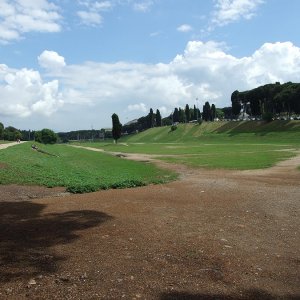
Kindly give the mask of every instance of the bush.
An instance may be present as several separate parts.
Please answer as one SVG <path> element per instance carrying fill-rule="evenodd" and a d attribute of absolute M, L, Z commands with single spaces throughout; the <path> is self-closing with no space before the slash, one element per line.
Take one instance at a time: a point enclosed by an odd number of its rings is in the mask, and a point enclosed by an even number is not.
<path fill-rule="evenodd" d="M 273 114 L 269 112 L 267 112 L 262 115 L 262 119 L 266 122 L 271 122 L 273 119 Z"/>
<path fill-rule="evenodd" d="M 177 129 L 177 125 L 172 125 L 171 127 L 171 131 L 175 131 Z"/>
<path fill-rule="evenodd" d="M 119 189 L 132 188 L 146 185 L 147 184 L 140 180 L 130 179 L 132 180 L 125 180 L 113 183 L 109 185 L 105 184 L 97 184 L 99 185 L 93 184 L 84 184 L 80 183 L 73 185 L 68 186 L 66 190 L 71 193 L 78 194 L 88 193 L 93 192 L 100 190 L 106 190 L 111 188 L 114 189 Z"/>
<path fill-rule="evenodd" d="M 55 144 L 57 141 L 57 136 L 52 130 L 48 129 L 42 129 L 41 131 L 37 131 L 35 134 L 35 140 L 38 142 L 45 144 Z"/>
<path fill-rule="evenodd" d="M 139 180 L 131 179 L 133 180 L 126 180 L 114 183 L 111 186 L 111 188 L 116 189 L 132 188 L 135 187 L 144 186 L 146 185 L 143 181 Z"/>

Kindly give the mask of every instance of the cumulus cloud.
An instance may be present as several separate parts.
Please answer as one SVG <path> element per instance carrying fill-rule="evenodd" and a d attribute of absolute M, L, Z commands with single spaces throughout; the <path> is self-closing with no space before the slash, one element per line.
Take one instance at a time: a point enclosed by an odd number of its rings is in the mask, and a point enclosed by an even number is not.
<path fill-rule="evenodd" d="M 80 19 L 82 24 L 90 26 L 96 26 L 101 24 L 103 19 L 101 13 L 112 8 L 112 2 L 110 1 L 96 1 L 86 0 L 84 1 L 78 1 L 79 5 L 80 5 L 85 8 L 83 9 L 85 10 L 80 10 L 76 13 Z"/>
<path fill-rule="evenodd" d="M 26 1 L 22 0 L 0 0 L 0 43 L 7 43 L 14 40 L 20 39 L 25 33 L 34 31 L 37 32 L 57 32 L 61 30 L 60 21 L 62 17 L 58 12 L 58 7 L 46 0 L 41 0 L 37 1 L 31 0 Z"/>
<path fill-rule="evenodd" d="M 56 80 L 44 83 L 39 72 L 27 69 L 26 68 L 18 70 L 8 68 L 6 65 L 1 65 L 0 80 L 0 91 L 1 95 L 0 112 L 0 116 L 23 117 L 28 117 L 35 113 L 47 116 L 49 116 L 63 105 L 63 101 L 59 92 L 58 81 Z"/>
<path fill-rule="evenodd" d="M 79 126 L 75 121 L 73 126 L 90 127 L 92 115 L 98 120 L 100 115 L 104 126 L 109 126 L 111 122 L 111 113 L 116 112 L 122 118 L 134 119 L 144 115 L 150 108 L 159 109 L 164 116 L 171 112 L 174 107 L 184 107 L 186 103 L 194 105 L 197 97 L 200 109 L 206 100 L 218 107 L 229 106 L 231 93 L 237 89 L 241 91 L 253 88 L 263 84 L 274 82 L 300 81 L 300 48 L 289 42 L 265 43 L 251 55 L 239 58 L 229 54 L 222 44 L 211 41 L 207 42 L 191 41 L 187 45 L 183 53 L 177 55 L 170 63 L 150 64 L 141 64 L 125 62 L 109 63 L 89 62 L 79 65 L 65 65 L 62 69 L 50 72 L 53 80 L 45 82 L 39 72 L 27 69 L 13 70 L 5 65 L 0 65 L 0 90 L 1 96 L 0 113 L 9 116 L 31 116 L 39 114 L 50 115 L 53 120 L 62 110 L 70 114 L 64 113 L 64 117 L 55 123 L 68 122 L 69 118 L 80 119 L 83 124 Z"/>
<path fill-rule="evenodd" d="M 59 55 L 57 52 L 53 51 L 44 50 L 38 58 L 38 63 L 39 61 L 40 66 L 48 70 L 56 70 L 60 69 L 66 65 L 64 57 Z"/>
<path fill-rule="evenodd" d="M 215 9 L 213 13 L 213 17 L 212 22 L 213 26 L 223 26 L 241 19 L 250 19 L 254 16 L 259 5 L 265 2 L 262 0 L 216 0 Z"/>
<path fill-rule="evenodd" d="M 188 24 L 184 24 L 180 25 L 177 29 L 177 31 L 182 32 L 189 32 L 193 30 L 192 26 L 191 26 Z"/>

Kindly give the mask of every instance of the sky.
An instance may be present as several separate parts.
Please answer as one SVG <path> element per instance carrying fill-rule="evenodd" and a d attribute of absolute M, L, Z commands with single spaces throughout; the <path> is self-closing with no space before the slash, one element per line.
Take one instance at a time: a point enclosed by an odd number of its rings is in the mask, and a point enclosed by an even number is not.
<path fill-rule="evenodd" d="M 82 129 L 97 129 L 111 127 L 111 115 L 116 112 L 123 124 L 133 119 L 146 115 L 150 109 L 159 109 L 163 117 L 169 115 L 175 107 L 183 107 L 187 104 L 201 108 L 207 100 L 220 108 L 231 105 L 231 93 L 236 90 L 243 91 L 268 83 L 300 82 L 300 35 L 299 0 L 0 0 L 0 121 L 6 126 L 13 126 L 20 129 L 39 130 L 43 128 L 50 128 L 56 131 L 66 131 Z"/>

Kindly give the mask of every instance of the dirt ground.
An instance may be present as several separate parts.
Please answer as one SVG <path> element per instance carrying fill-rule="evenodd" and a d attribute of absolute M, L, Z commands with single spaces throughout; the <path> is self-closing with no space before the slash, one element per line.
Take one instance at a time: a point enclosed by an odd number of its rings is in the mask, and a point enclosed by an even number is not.
<path fill-rule="evenodd" d="M 195 299 L 300 299 L 300 217 L 300 172 L 294 168 L 300 164 L 300 156 L 266 170 L 250 171 L 201 170 L 158 162 L 161 167 L 175 169 L 180 175 L 180 179 L 171 183 L 132 189 L 104 191 L 81 195 L 68 195 L 62 188 L 48 189 L 40 187 L 0 186 L 0 299 Z M 151 157 L 125 155 L 129 158 L 149 162 Z"/>

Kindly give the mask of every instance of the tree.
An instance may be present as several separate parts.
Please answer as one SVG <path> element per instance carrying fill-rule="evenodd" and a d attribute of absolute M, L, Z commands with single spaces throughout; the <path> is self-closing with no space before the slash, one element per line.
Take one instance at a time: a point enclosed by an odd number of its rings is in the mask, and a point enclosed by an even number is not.
<path fill-rule="evenodd" d="M 194 104 L 193 113 L 194 118 L 192 119 L 197 120 L 198 120 L 199 117 L 198 112 L 198 111 L 195 105 Z"/>
<path fill-rule="evenodd" d="M 3 138 L 4 126 L 0 121 L 0 139 L 2 139 Z"/>
<path fill-rule="evenodd" d="M 231 96 L 232 107 L 232 111 L 233 115 L 237 116 L 237 114 L 238 116 L 241 110 L 241 105 L 239 97 L 239 91 L 237 90 L 233 92 Z"/>
<path fill-rule="evenodd" d="M 179 108 L 179 121 L 180 123 L 184 123 L 185 121 L 185 113 L 183 109 Z"/>
<path fill-rule="evenodd" d="M 21 135 L 20 131 L 15 128 L 11 126 L 9 126 L 5 128 L 3 132 L 3 139 L 6 140 L 10 141 L 14 141 L 20 138 L 21 136 Z"/>
<path fill-rule="evenodd" d="M 213 122 L 216 117 L 216 109 L 215 104 L 212 104 L 211 107 L 211 119 Z"/>
<path fill-rule="evenodd" d="M 225 115 L 224 111 L 222 111 L 227 108 L 223 108 L 223 110 L 222 109 L 218 108 L 216 108 L 216 117 L 220 119 L 222 119 L 226 116 Z M 230 110 L 231 112 L 231 107 Z"/>
<path fill-rule="evenodd" d="M 205 102 L 205 105 L 203 107 L 203 112 L 202 116 L 203 120 L 208 121 L 212 120 L 211 119 L 211 108 L 209 102 Z"/>
<path fill-rule="evenodd" d="M 161 115 L 159 110 L 157 108 L 156 113 L 156 125 L 157 127 L 161 127 L 162 125 L 162 120 Z"/>
<path fill-rule="evenodd" d="M 179 122 L 179 112 L 178 108 L 175 108 L 173 115 L 173 121 L 174 123 Z"/>
<path fill-rule="evenodd" d="M 154 115 L 153 110 L 154 109 L 150 108 L 150 111 L 148 115 L 148 128 L 150 128 L 154 127 Z"/>
<path fill-rule="evenodd" d="M 121 137 L 122 125 L 119 120 L 119 119 L 118 115 L 114 113 L 112 116 L 112 132 L 113 138 L 117 144 L 117 140 Z"/>
<path fill-rule="evenodd" d="M 190 113 L 190 109 L 188 104 L 186 104 L 185 109 L 185 116 L 186 122 L 189 122 L 190 120 L 190 116 L 191 118 Z"/>
<path fill-rule="evenodd" d="M 57 136 L 55 132 L 49 129 L 45 128 L 40 131 L 35 132 L 35 140 L 38 142 L 45 144 L 55 144 L 57 141 Z"/>

